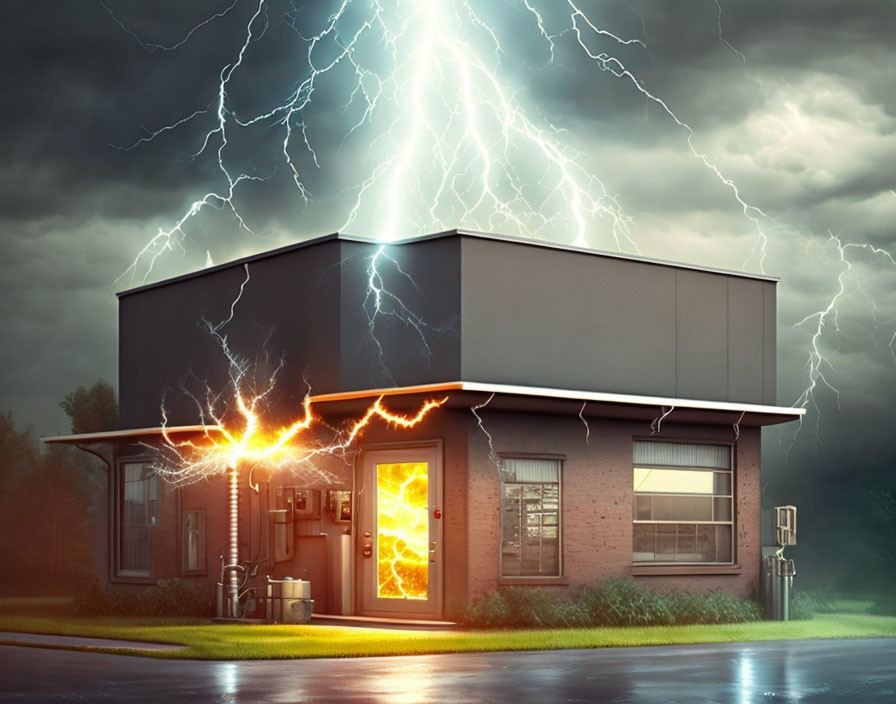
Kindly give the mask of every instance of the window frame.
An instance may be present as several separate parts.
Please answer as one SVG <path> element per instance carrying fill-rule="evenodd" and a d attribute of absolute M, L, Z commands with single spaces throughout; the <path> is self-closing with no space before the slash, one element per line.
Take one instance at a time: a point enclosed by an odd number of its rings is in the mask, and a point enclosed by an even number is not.
<path fill-rule="evenodd" d="M 181 523 L 181 572 L 185 575 L 204 575 L 208 573 L 207 536 L 206 508 L 195 508 L 183 509 Z M 188 514 L 197 514 L 199 517 L 199 529 L 198 533 L 200 537 L 199 560 L 199 566 L 191 569 L 188 564 L 188 535 L 187 531 L 188 521 Z"/>
<path fill-rule="evenodd" d="M 506 482 L 503 466 L 499 470 L 499 510 L 498 533 L 498 584 L 515 584 L 528 583 L 547 584 L 566 583 L 564 574 L 563 470 L 566 456 L 544 453 L 533 454 L 529 453 L 499 453 L 498 458 L 499 462 L 509 459 L 520 459 L 552 461 L 557 463 L 557 531 L 557 574 L 518 574 L 520 575 L 504 574 L 504 547 L 505 485 L 510 484 L 520 485 L 533 484 L 542 486 L 553 482 Z"/>
<path fill-rule="evenodd" d="M 632 567 L 636 570 L 647 570 L 651 568 L 675 570 L 673 568 L 700 569 L 725 569 L 738 567 L 737 542 L 737 492 L 736 442 L 700 439 L 678 438 L 632 437 L 632 480 L 635 468 L 709 472 L 727 472 L 730 476 L 730 495 L 702 494 L 698 496 L 710 496 L 715 512 L 715 498 L 730 498 L 730 520 L 723 521 L 713 520 L 640 520 L 636 518 L 636 502 L 639 494 L 632 488 L 631 500 L 632 520 L 632 537 L 631 541 Z M 730 526 L 730 561 L 704 561 L 634 560 L 634 526 L 640 523 L 650 525 L 677 525 L 684 524 L 693 525 Z M 634 463 L 634 446 L 635 442 L 653 442 L 671 444 L 696 445 L 708 445 L 727 448 L 729 467 L 725 469 L 718 468 L 638 463 Z M 693 494 L 680 494 L 680 496 L 697 496 Z M 675 496 L 675 493 L 664 494 L 659 495 Z"/>
<path fill-rule="evenodd" d="M 111 499 L 113 503 L 111 532 L 112 540 L 110 545 L 112 572 L 111 581 L 124 582 L 146 583 L 151 582 L 152 568 L 152 559 L 155 528 L 160 525 L 161 509 L 161 493 L 157 474 L 154 475 L 156 482 L 156 492 L 155 523 L 144 524 L 149 529 L 148 536 L 149 568 L 145 570 L 127 569 L 122 568 L 122 559 L 124 514 L 125 466 L 130 465 L 152 465 L 152 458 L 144 455 L 118 457 L 115 464 L 114 483 Z"/>

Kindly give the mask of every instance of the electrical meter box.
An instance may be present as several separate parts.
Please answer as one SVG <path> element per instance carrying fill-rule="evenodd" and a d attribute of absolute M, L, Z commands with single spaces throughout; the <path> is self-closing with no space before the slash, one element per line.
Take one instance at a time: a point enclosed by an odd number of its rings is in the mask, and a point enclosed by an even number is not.
<path fill-rule="evenodd" d="M 293 496 L 293 510 L 295 520 L 315 520 L 321 518 L 321 493 L 319 489 L 292 488 Z"/>
<path fill-rule="evenodd" d="M 782 547 L 797 545 L 797 510 L 795 506 L 789 505 L 775 507 L 776 527 L 776 537 L 777 543 Z"/>
<path fill-rule="evenodd" d="M 326 510 L 334 522 L 350 523 L 352 518 L 352 494 L 350 490 L 337 490 L 327 489 Z"/>

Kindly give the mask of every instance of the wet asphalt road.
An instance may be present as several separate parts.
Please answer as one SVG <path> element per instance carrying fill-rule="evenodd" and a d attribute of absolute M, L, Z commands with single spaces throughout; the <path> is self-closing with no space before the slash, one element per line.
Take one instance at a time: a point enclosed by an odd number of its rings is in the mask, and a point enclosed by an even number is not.
<path fill-rule="evenodd" d="M 204 702 L 367 702 L 403 704 L 413 702 L 644 702 L 648 703 L 757 702 L 896 702 L 896 638 L 852 641 L 807 641 L 517 653 L 488 653 L 338 660 L 228 662 L 176 661 L 0 645 L 0 702 L 173 702 L 185 704 Z"/>

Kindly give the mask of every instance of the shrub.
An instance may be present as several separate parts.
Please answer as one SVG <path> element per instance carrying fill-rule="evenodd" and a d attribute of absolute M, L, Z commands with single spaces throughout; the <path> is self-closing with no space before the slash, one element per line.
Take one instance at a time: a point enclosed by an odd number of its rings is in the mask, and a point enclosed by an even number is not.
<path fill-rule="evenodd" d="M 80 615 L 95 615 L 104 612 L 105 606 L 104 606 L 107 596 L 97 579 L 83 579 L 75 582 L 73 586 L 72 595 L 72 603 L 71 608 L 74 613 Z"/>
<path fill-rule="evenodd" d="M 579 595 L 578 600 L 586 614 L 590 625 L 620 626 L 643 625 L 663 625 L 671 622 L 669 610 L 664 598 L 655 592 L 637 585 L 632 581 L 624 579 L 614 579 L 596 585 L 583 588 Z"/>
<path fill-rule="evenodd" d="M 530 588 L 520 586 L 504 588 L 501 593 L 507 604 L 512 618 L 512 625 L 531 628 L 548 627 L 554 625 L 557 614 L 555 609 L 556 603 L 554 597 L 542 588 Z"/>
<path fill-rule="evenodd" d="M 755 621 L 762 619 L 762 607 L 756 602 L 717 592 L 706 595 L 686 593 L 678 590 L 662 595 L 625 579 L 616 579 L 584 587 L 573 601 L 556 597 L 544 589 L 521 587 L 508 587 L 490 592 L 467 606 L 457 620 L 464 625 L 487 628 L 504 627 L 578 627 L 667 625 L 735 623 Z"/>
<path fill-rule="evenodd" d="M 176 577 L 167 580 L 161 579 L 157 582 L 157 586 L 147 592 L 145 596 L 138 605 L 138 612 L 145 615 L 185 617 L 190 616 L 205 616 L 210 614 L 211 610 L 210 600 L 198 587 L 194 582 L 181 579 Z"/>
<path fill-rule="evenodd" d="M 456 620 L 463 625 L 467 625 L 488 628 L 493 628 L 510 625 L 513 617 L 508 602 L 499 591 L 493 590 L 481 598 L 473 601 L 463 608 Z"/>
<path fill-rule="evenodd" d="M 129 615 L 183 617 L 194 616 L 208 616 L 211 611 L 210 601 L 195 583 L 177 578 L 158 580 L 156 586 L 137 591 L 103 588 L 96 579 L 82 581 L 76 584 L 73 591 L 72 610 L 76 615 Z"/>
<path fill-rule="evenodd" d="M 587 618 L 579 604 L 565 599 L 558 599 L 545 589 L 521 587 L 505 587 L 493 591 L 461 608 L 454 618 L 458 623 L 472 627 L 489 628 L 515 627 L 534 628 L 559 627 L 573 627 L 587 625 Z"/>
<path fill-rule="evenodd" d="M 820 613 L 831 613 L 837 610 L 832 593 L 828 590 L 820 589 L 818 590 L 794 590 L 791 597 L 789 615 L 791 620 L 808 620 Z"/>
<path fill-rule="evenodd" d="M 693 622 L 705 624 L 743 623 L 761 620 L 763 616 L 763 610 L 760 604 L 754 601 L 741 598 L 721 592 L 714 592 L 703 597 L 696 612 L 698 618 Z M 676 623 L 685 623 L 683 620 Z"/>
<path fill-rule="evenodd" d="M 881 615 L 896 615 L 896 590 L 894 590 L 877 598 L 869 610 L 870 614 Z"/>

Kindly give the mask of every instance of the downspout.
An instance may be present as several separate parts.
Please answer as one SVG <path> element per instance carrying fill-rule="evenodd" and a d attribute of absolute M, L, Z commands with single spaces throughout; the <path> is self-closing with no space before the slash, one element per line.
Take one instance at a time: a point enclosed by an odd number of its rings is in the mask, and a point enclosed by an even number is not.
<path fill-rule="evenodd" d="M 239 472 L 236 462 L 232 468 L 228 468 L 229 488 L 229 537 L 228 564 L 226 568 L 228 572 L 228 617 L 233 618 L 239 618 L 239 576 L 238 572 L 239 562 L 239 546 L 238 541 L 239 519 L 238 512 L 239 490 L 238 482 L 239 478 Z"/>

